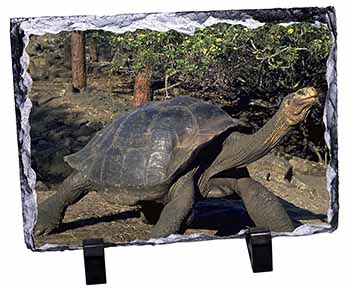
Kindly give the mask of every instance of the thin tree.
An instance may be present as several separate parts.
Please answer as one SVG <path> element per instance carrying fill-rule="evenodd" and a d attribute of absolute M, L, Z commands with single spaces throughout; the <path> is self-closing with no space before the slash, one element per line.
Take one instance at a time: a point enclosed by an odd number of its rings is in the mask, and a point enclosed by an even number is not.
<path fill-rule="evenodd" d="M 85 53 L 85 36 L 83 31 L 74 31 L 71 35 L 71 46 L 72 68 L 72 87 L 74 92 L 79 92 L 85 89 L 87 82 L 86 74 Z"/>
<path fill-rule="evenodd" d="M 146 67 L 137 73 L 135 78 L 134 85 L 133 101 L 133 105 L 137 107 L 151 100 L 152 94 L 152 69 L 148 66 L 146 66 Z"/>

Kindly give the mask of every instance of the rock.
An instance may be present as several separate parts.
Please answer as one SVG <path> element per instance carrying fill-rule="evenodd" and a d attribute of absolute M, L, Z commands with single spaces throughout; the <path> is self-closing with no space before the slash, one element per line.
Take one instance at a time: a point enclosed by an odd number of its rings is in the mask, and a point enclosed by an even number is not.
<path fill-rule="evenodd" d="M 297 174 L 292 176 L 291 184 L 300 189 L 315 193 L 326 199 L 328 198 L 328 192 L 326 188 L 326 177 L 325 175 L 321 177 L 319 176 L 304 175 L 300 174 Z"/>
<path fill-rule="evenodd" d="M 303 159 L 297 157 L 293 157 L 293 158 L 289 160 L 289 164 L 293 167 L 293 172 L 305 175 L 310 175 L 322 177 L 325 177 L 326 173 L 326 165 Z"/>
<path fill-rule="evenodd" d="M 250 173 L 261 177 L 266 180 L 270 180 L 285 181 L 285 180 L 290 181 L 292 176 L 292 167 L 287 160 L 281 157 L 277 156 L 273 154 L 269 154 L 264 157 L 249 165 L 248 164 L 248 169 Z"/>

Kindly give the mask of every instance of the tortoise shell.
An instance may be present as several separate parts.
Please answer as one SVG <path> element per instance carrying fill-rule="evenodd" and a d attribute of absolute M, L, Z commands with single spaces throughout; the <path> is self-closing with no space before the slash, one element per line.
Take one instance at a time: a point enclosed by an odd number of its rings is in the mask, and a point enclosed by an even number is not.
<path fill-rule="evenodd" d="M 195 156 L 196 152 L 207 143 L 228 129 L 237 125 L 237 121 L 220 108 L 212 104 L 190 97 L 178 97 L 168 101 L 151 102 L 131 112 L 126 113 L 102 130 L 98 132 L 83 149 L 71 155 L 66 156 L 65 160 L 72 167 L 77 170 L 97 184 L 115 187 L 145 187 L 158 185 L 170 181 L 174 175 L 186 169 Z"/>

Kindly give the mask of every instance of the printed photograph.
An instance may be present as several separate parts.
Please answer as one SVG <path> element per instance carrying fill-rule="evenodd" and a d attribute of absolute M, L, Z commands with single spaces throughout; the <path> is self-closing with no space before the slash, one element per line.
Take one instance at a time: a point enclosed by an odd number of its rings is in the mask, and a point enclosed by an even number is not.
<path fill-rule="evenodd" d="M 149 29 L 138 29 L 121 33 L 99 30 L 81 30 L 31 35 L 26 50 L 30 60 L 28 70 L 33 82 L 29 95 L 32 105 L 29 119 L 30 125 L 31 165 L 36 175 L 37 220 L 34 229 L 35 247 L 47 244 L 66 246 L 81 246 L 83 239 L 103 238 L 105 242 L 118 243 L 164 238 L 174 235 L 203 235 L 217 237 L 233 236 L 250 227 L 263 227 L 275 232 L 293 232 L 304 224 L 327 225 L 327 214 L 330 204 L 330 194 L 327 188 L 327 168 L 330 158 L 330 153 L 325 141 L 324 111 L 328 86 L 326 80 L 327 62 L 332 45 L 329 29 L 324 23 L 294 22 L 290 23 L 268 23 L 252 28 L 243 24 L 216 23 L 195 29 L 192 35 L 173 30 L 161 32 Z"/>

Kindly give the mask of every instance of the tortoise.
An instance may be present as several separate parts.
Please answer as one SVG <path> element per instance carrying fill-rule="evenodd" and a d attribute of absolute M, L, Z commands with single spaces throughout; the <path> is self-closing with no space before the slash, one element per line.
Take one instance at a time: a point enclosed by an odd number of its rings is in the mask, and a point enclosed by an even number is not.
<path fill-rule="evenodd" d="M 65 179 L 59 187 L 57 193 L 50 197 L 39 206 L 37 223 L 34 230 L 35 235 L 48 234 L 60 225 L 67 207 L 77 202 L 90 191 L 94 190 L 101 194 L 108 202 L 126 205 L 140 205 L 145 219 L 154 225 L 151 230 L 151 238 L 159 238 L 178 233 L 182 233 L 191 219 L 195 200 L 206 198 L 218 198 L 238 195 L 242 200 L 250 217 L 256 226 L 263 226 L 277 232 L 289 232 L 294 230 L 294 225 L 277 197 L 261 184 L 250 177 L 246 166 L 264 156 L 295 126 L 306 118 L 312 106 L 318 102 L 316 88 L 306 87 L 286 96 L 274 116 L 261 128 L 253 134 L 244 134 L 237 131 L 240 121 L 233 118 L 218 106 L 193 98 L 184 96 L 165 101 L 154 101 L 125 114 L 97 133 L 83 149 L 63 159 L 74 169 L 73 173 Z"/>

